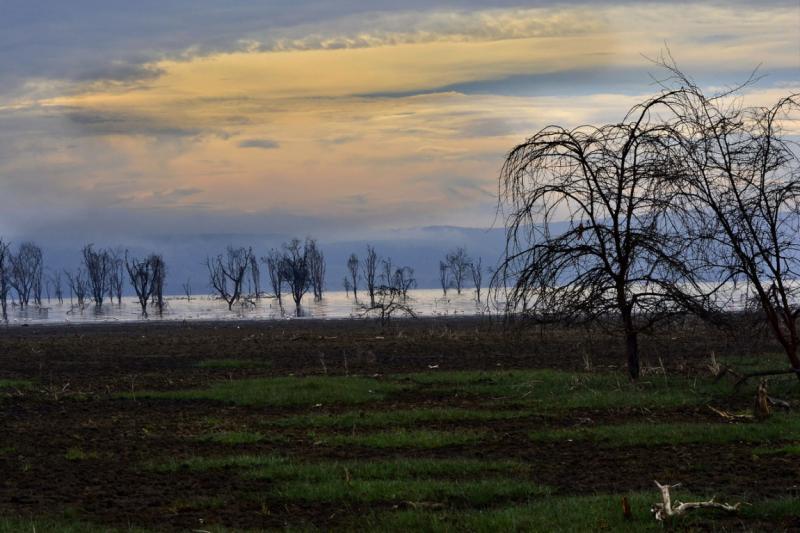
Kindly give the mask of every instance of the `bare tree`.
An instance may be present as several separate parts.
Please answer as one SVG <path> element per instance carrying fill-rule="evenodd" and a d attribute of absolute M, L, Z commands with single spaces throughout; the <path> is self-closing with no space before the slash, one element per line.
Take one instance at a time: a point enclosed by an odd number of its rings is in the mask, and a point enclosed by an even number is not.
<path fill-rule="evenodd" d="M 308 263 L 309 242 L 302 243 L 300 240 L 295 238 L 288 243 L 284 243 L 281 263 L 282 277 L 289 288 L 295 305 L 296 316 L 301 316 L 301 304 L 302 298 L 311 286 L 311 274 Z"/>
<path fill-rule="evenodd" d="M 162 315 L 166 305 L 164 298 L 164 291 L 166 276 L 166 265 L 161 255 L 155 254 L 151 254 L 149 258 L 151 265 L 153 280 L 152 287 L 151 304 L 155 306 L 159 314 Z"/>
<path fill-rule="evenodd" d="M 318 246 L 316 240 L 312 239 L 308 239 L 308 257 L 312 288 L 315 300 L 318 301 L 323 298 L 324 283 L 326 267 L 324 255 Z"/>
<path fill-rule="evenodd" d="M 349 277 L 348 276 L 344 276 L 343 281 L 343 287 L 345 291 L 346 296 L 349 298 L 352 287 L 352 285 Z"/>
<path fill-rule="evenodd" d="M 376 288 L 375 295 L 376 293 L 375 303 L 368 306 L 362 305 L 365 314 L 377 314 L 380 321 L 383 325 L 388 324 L 393 316 L 397 313 L 412 317 L 417 317 L 409 303 L 407 292 L 411 287 L 416 286 L 416 281 L 414 278 L 414 270 L 410 267 L 405 266 L 396 269 L 389 284 L 383 284 Z"/>
<path fill-rule="evenodd" d="M 111 253 L 107 249 L 95 250 L 92 243 L 84 247 L 82 252 L 87 279 L 92 296 L 95 303 L 98 307 L 102 306 L 104 300 L 104 296 L 108 293 L 110 285 L 111 275 L 113 268 L 113 264 Z"/>
<path fill-rule="evenodd" d="M 84 308 L 86 296 L 89 294 L 90 283 L 85 271 L 81 268 L 78 268 L 74 274 L 65 271 L 70 289 L 71 298 L 73 294 L 74 294 L 78 302 L 78 306 Z"/>
<path fill-rule="evenodd" d="M 439 278 L 441 287 L 443 291 L 443 295 L 446 296 L 447 294 L 447 290 L 451 283 L 450 278 L 449 271 L 449 267 L 447 263 L 443 261 L 440 261 L 439 266 Z"/>
<path fill-rule="evenodd" d="M 393 283 L 393 279 L 394 271 L 391 257 L 387 257 L 387 258 L 381 261 L 382 270 L 381 275 L 381 281 L 383 285 L 389 286 Z"/>
<path fill-rule="evenodd" d="M 357 300 L 357 289 L 359 269 L 360 263 L 358 258 L 356 254 L 352 253 L 349 257 L 347 263 L 347 267 L 352 283 L 353 296 Z"/>
<path fill-rule="evenodd" d="M 671 96 L 664 93 L 632 108 L 621 123 L 596 127 L 586 126 L 570 130 L 555 126 L 545 128 L 509 152 L 500 175 L 501 199 L 508 210 L 505 257 L 493 280 L 493 285 L 506 301 L 506 312 L 542 320 L 551 317 L 563 320 L 598 320 L 617 325 L 624 336 L 630 378 L 638 378 L 640 370 L 638 336 L 642 331 L 685 306 L 702 308 L 703 295 L 695 279 L 690 242 L 673 228 L 671 220 L 674 196 L 668 183 L 678 171 L 680 154 L 654 109 Z"/>
<path fill-rule="evenodd" d="M 452 280 L 459 296 L 461 293 L 465 278 L 470 267 L 471 260 L 467 254 L 466 249 L 462 247 L 458 247 L 453 251 L 449 252 L 446 256 L 445 261 L 452 276 Z"/>
<path fill-rule="evenodd" d="M 22 307 L 28 306 L 32 295 L 37 305 L 41 305 L 41 292 L 43 269 L 43 256 L 41 248 L 32 242 L 22 242 L 16 254 L 10 254 L 8 257 L 10 265 L 10 283 L 17 294 L 19 302 Z"/>
<path fill-rule="evenodd" d="M 124 286 L 125 268 L 125 261 L 121 250 L 117 249 L 108 251 L 109 255 L 110 265 L 108 287 L 108 296 L 111 302 L 116 295 L 118 305 L 120 305 Z"/>
<path fill-rule="evenodd" d="M 367 253 L 362 265 L 363 274 L 367 287 L 370 298 L 370 305 L 375 305 L 376 274 L 377 274 L 378 258 L 377 254 L 372 246 L 367 245 Z"/>
<path fill-rule="evenodd" d="M 124 264 L 128 274 L 130 282 L 136 294 L 144 317 L 148 317 L 147 306 L 153 294 L 154 290 L 155 277 L 154 272 L 154 265 L 150 257 L 140 260 L 134 257 L 129 257 L 126 250 Z"/>
<path fill-rule="evenodd" d="M 213 258 L 206 258 L 206 264 L 209 274 L 210 285 L 228 305 L 229 310 L 232 310 L 233 305 L 241 298 L 243 282 L 251 264 L 252 249 L 236 248 L 228 245 L 225 255 L 221 254 Z"/>
<path fill-rule="evenodd" d="M 416 287 L 417 283 L 416 281 L 414 269 L 408 266 L 402 266 L 404 267 L 397 268 L 394 275 L 394 280 L 393 287 L 400 291 L 400 293 L 405 300 L 408 296 L 407 294 L 410 289 Z"/>
<path fill-rule="evenodd" d="M 191 281 L 192 280 L 188 279 L 182 285 L 182 289 L 185 295 L 186 295 L 187 301 L 191 301 L 192 297 L 192 292 Z"/>
<path fill-rule="evenodd" d="M 62 282 L 61 271 L 55 271 L 51 276 L 51 282 L 53 286 L 55 296 L 59 304 L 63 304 L 63 291 Z"/>
<path fill-rule="evenodd" d="M 266 257 L 262 257 L 261 261 L 267 265 L 268 274 L 274 297 L 278 299 L 278 302 L 282 309 L 282 296 L 283 274 L 281 266 L 282 257 L 280 251 L 273 249 L 271 249 Z"/>
<path fill-rule="evenodd" d="M 680 145 L 683 168 L 675 185 L 693 217 L 686 226 L 687 234 L 702 241 L 707 276 L 716 274 L 718 285 L 746 286 L 752 292 L 771 332 L 782 347 L 795 374 L 800 378 L 800 333 L 796 324 L 800 314 L 800 287 L 797 283 L 800 273 L 800 166 L 796 144 L 790 141 L 784 126 L 797 120 L 800 107 L 800 94 L 793 94 L 780 100 L 771 107 L 744 107 L 737 97 L 740 89 L 752 82 L 753 77 L 741 86 L 720 94 L 707 96 L 692 79 L 682 73 L 671 59 L 662 59 L 660 64 L 668 69 L 670 77 L 662 83 L 669 96 L 664 107 L 674 114 L 668 118 L 672 141 Z"/>
<path fill-rule="evenodd" d="M 9 245 L 0 237 L 0 313 L 4 322 L 8 322 L 7 305 L 8 294 L 11 287 L 10 280 L 11 274 L 11 270 L 9 257 L 10 253 Z"/>
<path fill-rule="evenodd" d="M 250 253 L 250 272 L 252 284 L 253 293 L 257 301 L 261 295 L 261 284 L 260 271 L 257 258 L 256 258 L 255 254 Z"/>
<path fill-rule="evenodd" d="M 483 273 L 482 262 L 482 258 L 478 256 L 478 260 L 470 263 L 470 270 L 472 277 L 473 283 L 476 293 L 476 299 L 479 304 L 481 301 L 481 296 Z"/>

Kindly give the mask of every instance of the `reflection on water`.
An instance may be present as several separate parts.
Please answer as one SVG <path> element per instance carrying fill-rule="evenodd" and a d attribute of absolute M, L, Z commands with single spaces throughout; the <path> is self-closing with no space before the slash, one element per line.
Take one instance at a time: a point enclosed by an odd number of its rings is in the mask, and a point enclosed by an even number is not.
<path fill-rule="evenodd" d="M 282 310 L 276 299 L 264 298 L 252 305 L 246 304 L 234 305 L 233 311 L 228 309 L 224 301 L 207 296 L 192 297 L 191 302 L 184 297 L 173 296 L 166 299 L 167 303 L 163 316 L 158 316 L 153 309 L 148 320 L 226 320 L 249 319 L 294 319 L 294 305 L 290 298 L 285 298 Z M 133 297 L 125 297 L 121 304 L 106 301 L 100 309 L 91 304 L 82 308 L 70 304 L 68 299 L 62 304 L 45 302 L 41 308 L 32 305 L 25 309 L 9 305 L 9 324 L 109 322 L 114 321 L 139 321 L 143 319 L 138 301 Z M 473 290 L 466 290 L 459 296 L 453 290 L 444 298 L 440 290 L 422 289 L 409 291 L 410 306 L 418 316 L 438 316 L 471 315 L 486 313 L 485 305 L 476 303 Z M 304 318 L 358 318 L 375 315 L 365 314 L 365 304 L 370 303 L 365 293 L 358 301 L 341 291 L 326 293 L 324 299 L 318 302 L 308 295 L 303 299 L 302 314 Z"/>

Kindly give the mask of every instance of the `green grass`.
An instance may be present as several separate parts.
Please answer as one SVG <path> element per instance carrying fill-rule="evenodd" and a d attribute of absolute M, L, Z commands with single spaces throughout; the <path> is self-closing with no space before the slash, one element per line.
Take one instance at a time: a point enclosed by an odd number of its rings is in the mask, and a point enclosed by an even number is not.
<path fill-rule="evenodd" d="M 223 431 L 214 433 L 206 434 L 199 437 L 198 440 L 206 442 L 210 442 L 229 445 L 250 444 L 259 442 L 265 439 L 263 434 L 256 432 L 234 431 Z"/>
<path fill-rule="evenodd" d="M 730 393 L 730 386 L 724 383 L 714 383 L 710 380 L 689 380 L 679 377 L 660 376 L 642 379 L 636 383 L 631 383 L 622 375 L 607 373 L 573 373 L 554 370 L 518 370 L 506 372 L 480 372 L 470 371 L 412 374 L 403 376 L 405 381 L 442 393 L 477 395 L 496 402 L 520 404 L 537 412 L 559 412 L 578 409 L 602 409 L 628 407 L 658 408 L 704 404 L 714 397 Z"/>
<path fill-rule="evenodd" d="M 298 501 L 317 502 L 338 502 L 361 503 L 388 502 L 460 502 L 472 505 L 484 505 L 511 500 L 525 500 L 550 493 L 548 489 L 528 481 L 500 478 L 487 478 L 478 480 L 462 481 L 425 479 L 417 480 L 329 480 L 316 483 L 300 482 L 289 482 L 278 485 L 272 489 L 274 495 L 280 498 Z"/>
<path fill-rule="evenodd" d="M 597 531 L 630 532 L 648 531 L 659 532 L 664 531 L 664 526 L 653 519 L 649 511 L 651 505 L 659 500 L 658 492 L 626 494 L 632 509 L 632 519 L 624 518 L 621 505 L 622 495 L 565 496 L 539 498 L 527 504 L 492 508 L 480 510 L 461 510 L 433 511 L 426 509 L 411 509 L 395 512 L 379 512 L 359 522 L 364 530 L 383 532 L 415 531 L 420 532 L 461 532 L 490 533 L 502 531 L 592 532 Z M 737 516 L 757 520 L 761 519 L 776 520 L 796 516 L 800 499 L 782 499 L 756 503 L 742 508 Z M 672 525 L 682 530 L 696 525 L 704 530 L 701 524 L 720 526 L 718 519 L 726 514 L 711 510 L 699 510 L 674 520 Z M 676 497 L 685 501 L 709 498 L 676 493 Z"/>
<path fill-rule="evenodd" d="M 201 361 L 197 365 L 198 368 L 219 369 L 241 369 L 264 368 L 268 368 L 272 365 L 269 361 L 261 360 L 250 360 L 228 359 L 210 359 Z"/>
<path fill-rule="evenodd" d="M 209 388 L 172 391 L 151 391 L 137 392 L 136 397 L 141 398 L 197 400 L 201 399 L 221 401 L 244 405 L 293 406 L 312 406 L 318 404 L 360 404 L 383 399 L 390 394 L 405 388 L 400 384 L 368 378 L 350 377 L 318 377 L 286 377 L 238 380 L 216 383 Z M 124 397 L 134 397 L 130 393 Z"/>
<path fill-rule="evenodd" d="M 191 458 L 184 461 L 170 461 L 149 467 L 162 472 L 175 472 L 183 469 L 198 471 L 233 469 L 242 477 L 270 481 L 265 487 L 265 494 L 286 500 L 324 502 L 439 501 L 461 501 L 476 505 L 484 505 L 497 501 L 511 499 L 518 500 L 548 494 L 550 490 L 525 479 L 531 474 L 527 464 L 510 461 L 484 461 L 468 459 L 402 459 L 391 461 L 357 462 L 316 462 L 310 463 L 294 462 L 280 456 L 260 456 L 240 455 L 217 458 Z"/>
<path fill-rule="evenodd" d="M 0 389 L 9 388 L 25 389 L 29 388 L 33 386 L 33 382 L 28 380 L 12 379 L 0 379 Z"/>
<path fill-rule="evenodd" d="M 429 449 L 455 445 L 466 445 L 478 443 L 486 434 L 482 432 L 472 431 L 447 431 L 425 430 L 414 430 L 399 428 L 392 430 L 364 434 L 346 435 L 336 435 L 316 437 L 315 441 L 328 445 L 350 446 L 355 445 L 376 448 L 402 448 Z"/>
<path fill-rule="evenodd" d="M 335 414 L 320 414 L 300 415 L 288 417 L 270 423 L 280 427 L 321 428 L 331 428 L 340 429 L 408 426 L 421 423 L 454 422 L 485 422 L 497 420 L 508 420 L 530 416 L 530 411 L 522 410 L 483 410 L 441 407 L 435 408 L 401 409 L 378 411 L 351 411 Z"/>
<path fill-rule="evenodd" d="M 763 422 L 717 423 L 633 423 L 580 428 L 573 428 L 535 431 L 530 434 L 530 438 L 535 441 L 563 442 L 571 440 L 596 441 L 605 446 L 617 447 L 632 446 L 650 446 L 695 443 L 721 444 L 735 442 L 778 442 L 788 440 L 800 440 L 800 416 L 776 415 Z"/>
<path fill-rule="evenodd" d="M 752 452 L 756 455 L 777 455 L 781 454 L 792 455 L 800 455 L 800 443 L 794 444 L 776 448 L 758 448 Z"/>

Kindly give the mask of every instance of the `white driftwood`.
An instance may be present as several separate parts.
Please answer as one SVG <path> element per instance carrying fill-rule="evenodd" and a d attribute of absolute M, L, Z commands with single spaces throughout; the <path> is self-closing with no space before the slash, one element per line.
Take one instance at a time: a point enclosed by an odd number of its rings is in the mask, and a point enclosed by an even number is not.
<path fill-rule="evenodd" d="M 661 493 L 662 499 L 662 503 L 654 504 L 651 510 L 656 520 L 661 521 L 667 520 L 674 516 L 679 516 L 691 510 L 701 508 L 711 508 L 720 509 L 729 512 L 737 512 L 741 505 L 741 502 L 733 505 L 715 502 L 713 497 L 709 501 L 695 502 L 687 502 L 683 503 L 676 500 L 673 506 L 670 493 L 670 489 L 680 485 L 663 485 L 656 481 L 655 483 Z"/>

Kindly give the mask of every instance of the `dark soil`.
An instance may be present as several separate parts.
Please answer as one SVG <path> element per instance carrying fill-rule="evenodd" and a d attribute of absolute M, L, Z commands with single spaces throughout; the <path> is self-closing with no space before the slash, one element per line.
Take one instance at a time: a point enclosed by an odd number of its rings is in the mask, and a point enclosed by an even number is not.
<path fill-rule="evenodd" d="M 281 429 L 290 443 L 269 439 L 271 419 L 306 412 L 310 409 L 234 406 L 215 402 L 124 399 L 117 393 L 188 388 L 243 377 L 348 373 L 366 375 L 427 371 L 429 364 L 442 369 L 583 368 L 587 356 L 594 368 L 619 368 L 623 362 L 617 339 L 602 333 L 557 328 L 509 330 L 496 323 L 476 319 L 402 321 L 387 329 L 369 321 L 322 321 L 99 325 L 0 328 L 0 379 L 33 380 L 32 389 L 4 390 L 0 396 L 0 515 L 46 515 L 71 513 L 95 523 L 124 526 L 131 524 L 165 530 L 192 530 L 210 522 L 234 528 L 277 528 L 307 522 L 324 528 L 379 507 L 287 503 L 257 496 L 269 482 L 244 479 L 231 471 L 157 473 L 142 466 L 155 459 L 231 454 L 231 446 L 197 441 L 195 436 L 209 431 L 211 420 L 222 420 L 226 427 L 257 428 L 269 438 L 261 442 L 235 447 L 237 453 L 291 452 L 299 460 L 389 458 L 394 456 L 467 457 L 522 460 L 530 464 L 532 481 L 553 487 L 561 495 L 652 490 L 653 481 L 687 481 L 689 490 L 737 496 L 746 502 L 800 494 L 800 463 L 793 457 L 777 455 L 754 457 L 751 444 L 693 445 L 599 449 L 590 442 L 533 443 L 526 435 L 534 429 L 577 425 L 587 418 L 595 422 L 653 421 L 654 413 L 636 409 L 590 412 L 562 417 L 532 415 L 521 419 L 469 423 L 493 437 L 479 446 L 400 451 L 318 445 L 302 430 Z M 691 372 L 706 365 L 709 354 L 750 354 L 777 350 L 760 336 L 684 325 L 642 340 L 645 365 L 664 365 L 674 372 Z M 402 408 L 437 406 L 482 408 L 478 399 L 443 397 L 434 392 L 402 398 Z M 659 410 L 659 421 L 716 420 L 706 409 L 692 408 Z M 261 360 L 263 367 L 223 369 L 198 368 L 200 360 L 224 359 Z M 198 508 L 190 502 L 224 497 L 225 505 Z M 66 458 L 69 449 L 79 449 L 92 455 L 79 461 Z M 393 410 L 401 405 L 386 401 L 369 408 Z M 780 529 L 800 528 L 799 522 L 772 524 Z M 435 429 L 448 429 L 448 424 L 427 424 Z"/>

